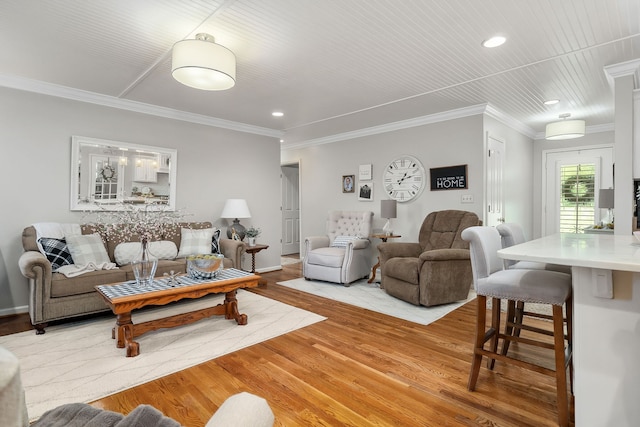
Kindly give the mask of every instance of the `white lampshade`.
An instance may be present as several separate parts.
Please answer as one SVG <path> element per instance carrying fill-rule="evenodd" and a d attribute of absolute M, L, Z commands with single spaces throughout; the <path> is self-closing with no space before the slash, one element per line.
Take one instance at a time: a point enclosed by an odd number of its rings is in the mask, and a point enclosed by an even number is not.
<path fill-rule="evenodd" d="M 227 199 L 225 205 L 221 214 L 221 218 L 250 218 L 251 216 L 247 203 L 245 199 Z"/>
<path fill-rule="evenodd" d="M 184 40 L 174 43 L 172 54 L 172 75 L 179 82 L 187 86 L 204 90 L 225 90 L 234 86 L 236 78 L 236 62 L 235 55 L 229 49 L 215 43 L 213 37 L 207 34 L 201 33 L 196 35 L 196 39 Z"/>
<path fill-rule="evenodd" d="M 581 137 L 585 135 L 585 120 L 561 120 L 561 121 L 550 123 L 546 125 L 545 139 L 550 140 L 556 140 L 571 139 Z"/>

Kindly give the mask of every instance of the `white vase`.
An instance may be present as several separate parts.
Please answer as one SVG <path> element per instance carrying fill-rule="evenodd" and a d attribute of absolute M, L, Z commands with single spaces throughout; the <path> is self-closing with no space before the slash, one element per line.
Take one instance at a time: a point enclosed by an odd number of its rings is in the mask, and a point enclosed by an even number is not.
<path fill-rule="evenodd" d="M 147 242 L 141 242 L 141 249 L 138 255 L 134 261 L 132 261 L 132 268 L 136 280 L 136 284 L 140 286 L 147 286 L 153 283 L 153 279 L 157 268 L 157 259 L 156 259 L 150 255 Z"/>
<path fill-rule="evenodd" d="M 248 245 L 251 246 L 255 246 L 256 244 L 256 237 L 248 237 Z"/>

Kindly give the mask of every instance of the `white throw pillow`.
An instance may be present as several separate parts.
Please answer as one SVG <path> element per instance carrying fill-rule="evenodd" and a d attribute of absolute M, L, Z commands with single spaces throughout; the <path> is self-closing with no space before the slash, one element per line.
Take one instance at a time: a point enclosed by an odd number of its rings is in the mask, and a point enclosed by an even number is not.
<path fill-rule="evenodd" d="M 359 239 L 359 237 L 355 236 L 349 236 L 343 235 L 341 236 L 336 236 L 332 244 L 331 243 L 331 247 L 345 247 L 349 244 L 348 243 Z"/>
<path fill-rule="evenodd" d="M 181 228 L 181 241 L 178 254 L 178 258 L 185 257 L 190 255 L 207 254 L 212 254 L 212 241 L 213 235 L 216 229 L 215 228 L 199 229 L 193 229 Z"/>
<path fill-rule="evenodd" d="M 141 250 L 141 242 L 125 242 L 117 245 L 114 251 L 114 257 L 117 264 L 121 266 L 129 264 L 138 257 Z M 176 258 L 178 251 L 174 242 L 170 241 L 153 241 L 148 243 L 148 249 L 151 259 L 168 260 L 172 260 Z"/>
<path fill-rule="evenodd" d="M 71 235 L 66 238 L 67 245 L 73 259 L 75 265 L 86 265 L 90 263 L 94 263 L 98 265 L 111 262 L 108 255 L 102 239 L 98 233 L 83 235 Z"/>

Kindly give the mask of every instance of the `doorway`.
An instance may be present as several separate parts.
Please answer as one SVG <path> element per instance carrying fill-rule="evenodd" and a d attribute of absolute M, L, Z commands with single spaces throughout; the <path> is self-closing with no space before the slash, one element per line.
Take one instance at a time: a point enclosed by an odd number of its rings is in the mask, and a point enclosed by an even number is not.
<path fill-rule="evenodd" d="M 582 148 L 559 151 L 548 151 L 543 153 L 543 184 L 543 221 L 542 228 L 544 236 L 560 232 L 582 233 L 585 228 L 592 226 L 601 220 L 601 213 L 598 207 L 598 197 L 599 189 L 613 188 L 613 146 L 594 148 Z"/>
<path fill-rule="evenodd" d="M 300 254 L 300 220 L 299 163 L 281 165 L 281 212 L 282 218 L 281 255 Z"/>

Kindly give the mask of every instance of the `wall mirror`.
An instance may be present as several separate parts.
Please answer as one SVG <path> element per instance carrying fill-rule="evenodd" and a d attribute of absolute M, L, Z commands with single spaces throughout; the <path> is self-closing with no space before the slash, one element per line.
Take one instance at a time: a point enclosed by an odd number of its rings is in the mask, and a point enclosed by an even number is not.
<path fill-rule="evenodd" d="M 177 150 L 171 149 L 77 136 L 72 136 L 70 209 L 73 211 L 104 210 L 120 210 L 128 204 L 160 209 L 175 210 L 177 165 Z"/>

